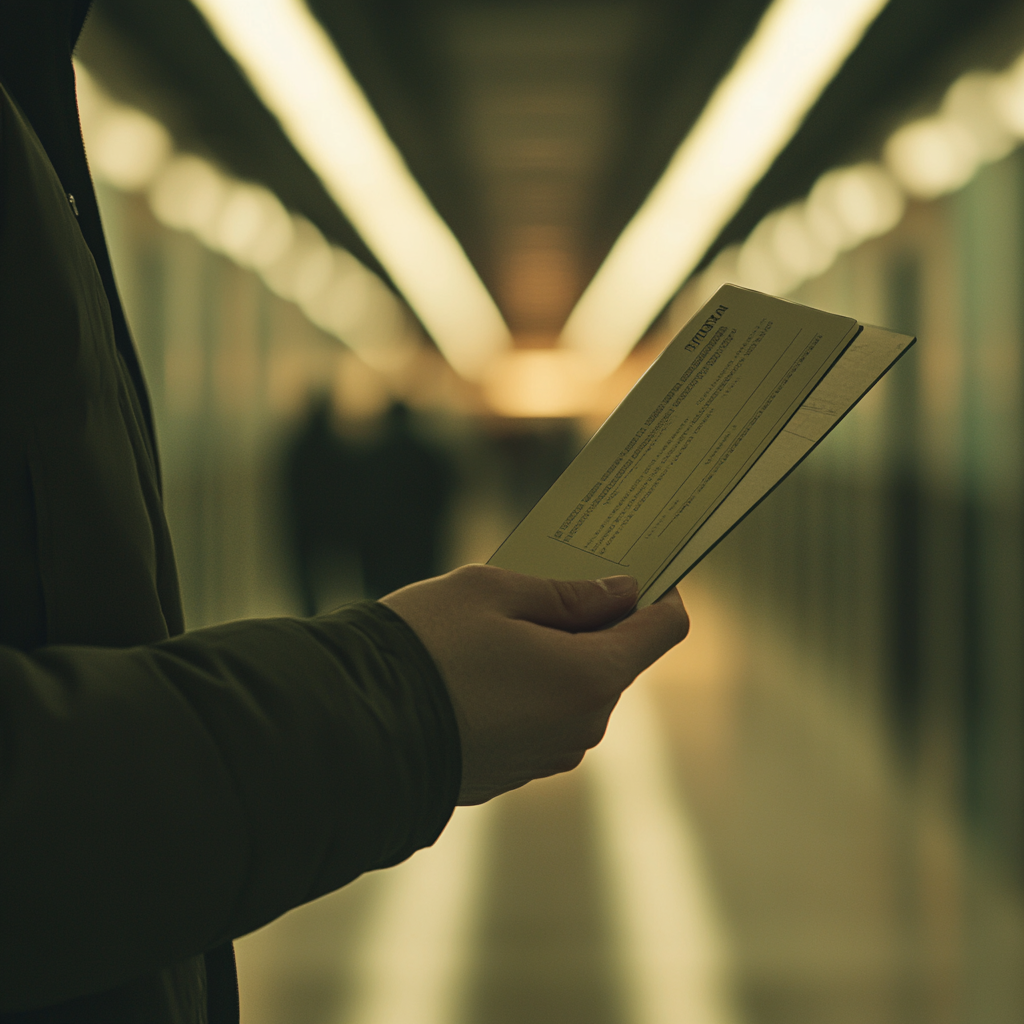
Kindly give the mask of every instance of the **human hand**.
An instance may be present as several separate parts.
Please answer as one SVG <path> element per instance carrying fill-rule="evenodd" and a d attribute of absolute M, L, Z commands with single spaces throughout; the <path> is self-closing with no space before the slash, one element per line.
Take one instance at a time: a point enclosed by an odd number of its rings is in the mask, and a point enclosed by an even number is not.
<path fill-rule="evenodd" d="M 674 587 L 659 601 L 618 622 L 637 602 L 637 581 L 625 575 L 601 581 L 559 581 L 532 577 L 491 566 L 468 565 L 442 576 L 410 585 L 381 599 L 409 624 L 434 658 L 447 687 L 459 727 L 463 765 L 459 804 L 478 804 L 533 779 L 573 769 L 601 738 L 620 694 L 639 673 L 687 635 L 690 620 Z"/>

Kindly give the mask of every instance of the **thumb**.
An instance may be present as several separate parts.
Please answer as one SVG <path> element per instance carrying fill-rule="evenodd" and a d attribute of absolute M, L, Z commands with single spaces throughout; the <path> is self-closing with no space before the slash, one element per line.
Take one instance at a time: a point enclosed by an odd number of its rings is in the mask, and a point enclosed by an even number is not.
<path fill-rule="evenodd" d="M 521 577 L 525 584 L 511 592 L 508 612 L 511 617 L 571 632 L 594 630 L 620 618 L 634 607 L 638 594 L 637 581 L 631 576 L 620 575 L 598 580 L 584 580 L 568 581 L 527 577 Z"/>
<path fill-rule="evenodd" d="M 663 597 L 653 604 L 636 612 L 600 635 L 602 641 L 613 644 L 633 678 L 687 636 L 690 624 L 688 615 L 676 588 L 672 587 Z"/>

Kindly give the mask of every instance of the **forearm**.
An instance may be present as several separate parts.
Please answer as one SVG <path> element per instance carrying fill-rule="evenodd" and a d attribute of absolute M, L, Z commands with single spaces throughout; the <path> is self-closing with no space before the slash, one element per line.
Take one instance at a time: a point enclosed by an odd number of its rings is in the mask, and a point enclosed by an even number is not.
<path fill-rule="evenodd" d="M 458 737 L 443 685 L 421 644 L 402 622 L 381 606 L 371 604 L 320 619 L 247 621 L 195 632 L 160 644 L 127 650 L 52 647 L 31 655 L 0 651 L 4 753 L 0 813 L 0 918 L 4 997 L 38 986 L 50 998 L 104 987 L 251 930 L 290 908 L 344 884 L 363 871 L 395 862 L 435 838 L 452 810 L 459 783 Z M 41 963 L 51 976 L 37 977 Z"/>

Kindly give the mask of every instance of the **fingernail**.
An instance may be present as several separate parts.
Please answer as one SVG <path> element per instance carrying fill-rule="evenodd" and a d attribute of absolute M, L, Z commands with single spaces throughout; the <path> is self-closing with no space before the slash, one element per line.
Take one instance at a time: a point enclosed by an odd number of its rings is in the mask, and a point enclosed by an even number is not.
<path fill-rule="evenodd" d="M 611 596 L 618 597 L 623 597 L 635 593 L 638 586 L 636 579 L 628 575 L 618 575 L 601 579 L 597 581 Z"/>

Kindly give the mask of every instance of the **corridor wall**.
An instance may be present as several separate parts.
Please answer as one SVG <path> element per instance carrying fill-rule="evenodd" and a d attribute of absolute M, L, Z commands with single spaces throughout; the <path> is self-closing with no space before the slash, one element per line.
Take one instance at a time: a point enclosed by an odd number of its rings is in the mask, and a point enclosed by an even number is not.
<path fill-rule="evenodd" d="M 157 424 L 166 508 L 175 546 L 189 628 L 246 616 L 295 613 L 294 588 L 282 540 L 281 460 L 284 442 L 312 392 L 334 390 L 352 358 L 340 344 L 313 326 L 294 305 L 272 294 L 256 274 L 205 248 L 194 237 L 164 228 L 153 217 L 144 198 L 99 185 L 100 200 L 118 282 L 149 385 Z"/>
<path fill-rule="evenodd" d="M 920 341 L 807 462 L 711 556 L 701 572 L 727 587 L 779 672 L 799 677 L 805 686 L 825 690 L 885 727 L 893 753 L 907 779 L 947 807 L 967 827 L 972 844 L 1019 885 L 1024 859 L 1024 386 L 1024 158 L 1018 153 L 984 169 L 962 190 L 933 203 L 912 205 L 896 230 L 841 257 L 825 275 L 800 287 L 793 299 L 917 335 Z"/>

